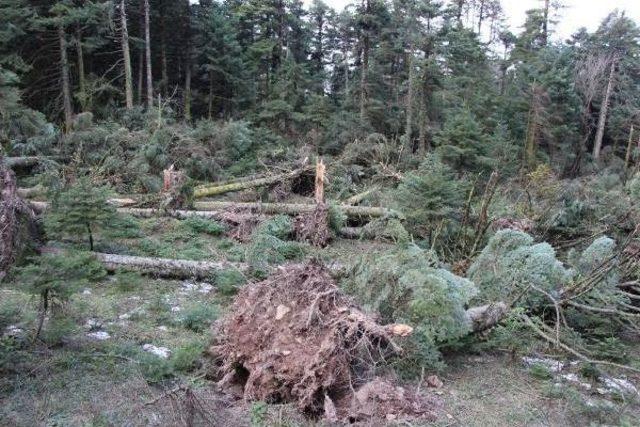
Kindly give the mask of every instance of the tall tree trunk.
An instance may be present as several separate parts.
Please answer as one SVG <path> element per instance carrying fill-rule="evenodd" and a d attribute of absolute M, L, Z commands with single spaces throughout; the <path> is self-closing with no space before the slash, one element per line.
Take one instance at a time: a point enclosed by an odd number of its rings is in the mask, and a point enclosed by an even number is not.
<path fill-rule="evenodd" d="M 167 46 L 166 39 L 166 29 L 165 22 L 164 13 L 161 14 L 160 25 L 161 35 L 160 40 L 161 44 L 160 48 L 161 52 L 161 92 L 164 98 L 166 98 L 168 94 L 168 87 L 169 83 L 168 76 Z"/>
<path fill-rule="evenodd" d="M 73 113 L 71 99 L 71 95 L 69 73 L 69 66 L 67 54 L 67 43 L 65 37 L 65 31 L 61 22 L 58 26 L 58 33 L 60 52 L 61 81 L 62 85 L 61 89 L 62 91 L 63 105 L 65 125 L 65 131 L 68 132 L 71 130 L 73 118 Z"/>
<path fill-rule="evenodd" d="M 482 24 L 485 17 L 484 18 L 484 14 L 485 0 L 480 0 L 479 18 L 478 21 L 478 35 L 480 35 L 481 34 Z"/>
<path fill-rule="evenodd" d="M 363 30 L 362 58 L 361 71 L 360 92 L 361 90 L 360 99 L 360 121 L 362 126 L 364 127 L 366 123 L 366 109 L 368 93 L 368 82 L 367 82 L 369 63 L 370 37 L 369 30 L 369 24 L 367 24 Z M 365 3 L 365 14 L 369 15 L 371 11 L 370 0 L 363 0 Z"/>
<path fill-rule="evenodd" d="M 186 3 L 186 42 L 185 75 L 184 101 L 184 114 L 185 120 L 190 121 L 192 117 L 191 112 L 191 89 L 192 67 L 191 59 L 192 55 L 191 46 L 191 19 L 190 15 L 191 11 L 189 0 L 187 0 Z"/>
<path fill-rule="evenodd" d="M 151 51 L 150 28 L 150 11 L 149 0 L 144 0 L 145 14 L 145 46 L 146 66 L 146 70 L 147 102 L 147 106 L 150 110 L 153 106 L 153 79 L 152 74 Z"/>
<path fill-rule="evenodd" d="M 544 14 L 543 21 L 543 38 L 542 42 L 543 46 L 546 46 L 548 42 L 548 28 L 549 20 L 550 4 L 550 0 L 544 0 L 545 2 L 543 14 Z"/>
<path fill-rule="evenodd" d="M 208 119 L 210 120 L 212 119 L 213 111 L 213 100 L 214 96 L 213 92 L 214 88 L 214 81 L 213 72 L 209 70 L 209 86 L 208 107 Z"/>
<path fill-rule="evenodd" d="M 138 73 L 137 96 L 137 101 L 139 105 L 144 104 L 143 94 L 144 78 L 144 72 L 145 62 L 144 57 L 145 53 L 143 50 L 139 50 L 138 55 Z M 144 38 L 145 17 L 144 8 L 144 2 L 139 2 L 139 25 L 140 39 Z"/>
<path fill-rule="evenodd" d="M 82 111 L 88 111 L 89 109 L 88 97 L 86 85 L 86 78 L 85 71 L 83 50 L 82 43 L 82 31 L 79 25 L 76 29 L 76 42 L 77 64 L 78 68 L 79 88 L 79 95 L 81 107 Z"/>
<path fill-rule="evenodd" d="M 627 149 L 626 147 L 625 163 L 624 170 L 627 171 L 629 167 L 632 155 L 633 143 L 634 129 L 634 125 L 631 125 L 628 142 Z"/>
<path fill-rule="evenodd" d="M 458 23 L 459 26 L 462 26 L 462 17 L 465 0 L 457 0 L 457 4 L 456 19 Z"/>
<path fill-rule="evenodd" d="M 540 110 L 537 97 L 537 90 L 534 83 L 532 90 L 532 96 L 528 119 L 525 147 L 524 162 L 526 168 L 531 169 L 535 166 L 538 136 L 540 125 Z"/>
<path fill-rule="evenodd" d="M 600 156 L 605 129 L 611 95 L 613 88 L 615 76 L 615 70 L 617 59 L 613 57 L 612 61 L 606 91 L 602 103 L 599 118 L 597 131 L 593 151 L 593 159 L 598 160 Z"/>
<path fill-rule="evenodd" d="M 413 149 L 413 142 L 412 138 L 413 130 L 413 121 L 414 109 L 413 105 L 414 101 L 414 93 L 415 75 L 413 51 L 413 47 L 411 47 L 408 58 L 409 71 L 408 80 L 408 91 L 406 105 L 406 126 L 405 133 L 407 154 L 412 153 Z"/>
<path fill-rule="evenodd" d="M 124 62 L 125 86 L 126 109 L 133 109 L 133 98 L 132 75 L 131 62 L 128 33 L 125 0 L 120 0 L 121 31 L 121 40 Z"/>

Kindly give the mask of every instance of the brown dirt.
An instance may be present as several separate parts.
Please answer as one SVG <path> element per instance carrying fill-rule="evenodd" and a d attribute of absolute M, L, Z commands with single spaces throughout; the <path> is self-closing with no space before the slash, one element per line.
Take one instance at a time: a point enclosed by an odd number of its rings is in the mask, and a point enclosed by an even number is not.
<path fill-rule="evenodd" d="M 433 418 L 434 400 L 373 376 L 376 365 L 403 350 L 393 341 L 395 336 L 406 336 L 412 329 L 405 325 L 380 325 L 370 316 L 361 311 L 336 285 L 327 269 L 316 260 L 305 264 L 293 264 L 281 267 L 265 281 L 245 286 L 236 297 L 227 317 L 220 320 L 214 328 L 214 345 L 208 350 L 218 365 L 213 375 L 219 379 L 219 385 L 227 389 L 237 388 L 246 400 L 257 400 L 273 403 L 295 403 L 299 409 L 312 416 L 325 415 L 328 421 L 359 421 L 391 418 Z"/>
<path fill-rule="evenodd" d="M 239 210 L 237 211 L 229 211 L 224 213 L 222 221 L 227 227 L 228 229 L 226 236 L 242 243 L 246 243 L 250 240 L 254 230 L 261 222 L 265 220 L 264 216 L 251 213 L 251 212 Z"/>
<path fill-rule="evenodd" d="M 326 204 L 322 203 L 317 205 L 314 211 L 306 214 L 302 214 L 297 217 L 294 222 L 294 229 L 297 241 L 306 242 L 317 247 L 326 247 L 331 239 L 331 233 L 329 227 L 329 209 Z"/>

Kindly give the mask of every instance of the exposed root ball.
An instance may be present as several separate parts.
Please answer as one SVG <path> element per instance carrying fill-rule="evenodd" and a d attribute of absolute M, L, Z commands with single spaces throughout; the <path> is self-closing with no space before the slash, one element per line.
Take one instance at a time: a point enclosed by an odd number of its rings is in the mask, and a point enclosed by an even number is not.
<path fill-rule="evenodd" d="M 323 203 L 317 205 L 316 209 L 312 212 L 299 215 L 294 222 L 294 229 L 297 241 L 307 242 L 316 247 L 325 247 L 329 242 L 331 238 L 331 233 L 329 227 L 329 209 L 327 205 Z"/>
<path fill-rule="evenodd" d="M 219 362 L 220 385 L 227 387 L 239 386 L 245 399 L 272 402 L 294 402 L 303 411 L 317 415 L 325 413 L 328 418 L 350 419 L 356 414 L 374 416 L 378 412 L 351 406 L 346 402 L 358 401 L 358 393 L 373 397 L 376 393 L 354 391 L 371 379 L 371 368 L 385 358 L 402 351 L 393 341 L 394 336 L 406 336 L 412 329 L 405 325 L 382 326 L 355 306 L 351 299 L 344 295 L 334 282 L 327 269 L 316 261 L 304 265 L 296 264 L 281 267 L 267 280 L 247 286 L 237 295 L 228 316 L 216 325 L 214 336 L 217 341 L 208 351 Z M 385 390 L 390 402 L 395 402 L 396 391 Z M 421 405 L 419 409 L 410 413 L 428 413 Z M 396 413 L 407 413 L 403 405 Z M 364 401 L 372 401 L 368 396 Z"/>

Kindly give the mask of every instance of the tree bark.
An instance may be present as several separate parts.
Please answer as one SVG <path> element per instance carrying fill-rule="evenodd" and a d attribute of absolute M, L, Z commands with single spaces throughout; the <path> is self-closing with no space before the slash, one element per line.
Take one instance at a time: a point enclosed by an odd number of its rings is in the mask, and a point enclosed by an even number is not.
<path fill-rule="evenodd" d="M 627 171 L 629 167 L 631 159 L 631 157 L 633 146 L 634 127 L 635 126 L 631 125 L 628 142 L 627 149 L 626 148 L 625 163 L 624 170 Z"/>
<path fill-rule="evenodd" d="M 152 74 L 151 51 L 150 28 L 150 11 L 149 0 L 144 0 L 144 9 L 145 23 L 144 27 L 145 35 L 145 45 L 146 67 L 146 84 L 147 106 L 150 110 L 153 106 L 153 79 Z"/>
<path fill-rule="evenodd" d="M 412 138 L 413 130 L 413 111 L 415 75 L 413 51 L 413 47 L 411 47 L 408 58 L 409 71 L 408 80 L 408 90 L 406 108 L 406 129 L 405 127 L 406 149 L 408 154 L 413 153 L 413 142 Z"/>
<path fill-rule="evenodd" d="M 127 109 L 133 109 L 133 98 L 132 75 L 131 62 L 128 31 L 127 26 L 127 21 L 125 0 L 120 0 L 121 33 L 121 41 L 124 63 L 125 87 L 125 100 Z"/>
<path fill-rule="evenodd" d="M 543 38 L 542 42 L 543 46 L 547 46 L 548 42 L 548 28 L 549 20 L 550 4 L 550 0 L 545 0 L 545 2 L 543 14 L 544 14 L 543 21 Z"/>
<path fill-rule="evenodd" d="M 145 101 L 144 102 L 143 95 L 144 80 L 145 66 L 145 50 L 139 50 L 138 55 L 138 73 L 137 96 L 137 101 L 139 105 L 143 105 Z M 144 37 L 145 19 L 144 6 L 144 2 L 139 2 L 139 24 L 140 38 L 143 39 Z"/>
<path fill-rule="evenodd" d="M 65 125 L 65 131 L 70 132 L 72 128 L 73 116 L 73 112 L 71 100 L 71 94 L 69 72 L 69 66 L 67 54 L 67 43 L 65 37 L 65 31 L 61 22 L 58 26 L 58 33 L 60 53 L 61 81 L 62 85 L 61 90 L 62 90 L 63 106 Z"/>
<path fill-rule="evenodd" d="M 366 112 L 368 93 L 368 77 L 370 42 L 369 25 L 368 23 L 363 27 L 362 56 L 360 89 L 360 121 L 363 128 L 366 124 L 367 118 L 367 110 Z M 365 14 L 368 15 L 371 13 L 370 0 L 363 0 Z"/>
<path fill-rule="evenodd" d="M 306 167 L 290 172 L 248 181 L 243 181 L 227 183 L 215 184 L 199 186 L 194 189 L 194 197 L 198 198 L 219 195 L 231 192 L 241 191 L 247 189 L 265 186 L 274 184 L 297 177 L 310 168 Z"/>
<path fill-rule="evenodd" d="M 191 18 L 190 16 L 191 10 L 189 1 L 187 0 L 186 3 L 186 45 L 185 76 L 184 103 L 184 116 L 186 121 L 191 121 L 192 117 L 191 110 L 191 89 L 192 67 L 191 59 L 192 55 L 191 40 Z"/>
<path fill-rule="evenodd" d="M 235 202 L 210 201 L 206 202 L 195 202 L 193 207 L 197 210 L 232 210 L 258 212 L 268 214 L 275 214 L 296 215 L 313 212 L 316 208 L 316 204 L 289 204 L 267 203 L 245 203 Z M 357 217 L 403 217 L 400 213 L 390 209 L 382 207 L 350 206 L 344 205 L 337 205 L 336 208 L 348 216 Z"/>
<path fill-rule="evenodd" d="M 606 91 L 602 103 L 599 118 L 597 131 L 593 151 L 593 156 L 594 160 L 598 160 L 601 153 L 602 145 L 606 124 L 611 94 L 613 90 L 615 75 L 615 69 L 617 60 L 615 57 L 612 61 L 607 86 Z"/>
<path fill-rule="evenodd" d="M 88 101 L 88 97 L 86 83 L 86 77 L 85 70 L 83 49 L 82 44 L 82 31 L 79 25 L 76 30 L 76 43 L 77 63 L 78 67 L 79 89 L 79 95 L 82 112 L 90 110 Z"/>

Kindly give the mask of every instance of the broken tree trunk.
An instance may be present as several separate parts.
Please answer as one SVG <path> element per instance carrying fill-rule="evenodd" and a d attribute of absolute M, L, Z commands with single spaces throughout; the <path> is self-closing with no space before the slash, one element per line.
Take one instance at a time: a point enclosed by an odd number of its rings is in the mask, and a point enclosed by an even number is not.
<path fill-rule="evenodd" d="M 219 184 L 204 185 L 194 188 L 194 197 L 199 198 L 219 195 L 231 192 L 235 192 L 253 188 L 276 184 L 284 180 L 295 178 L 308 169 L 307 167 L 304 167 L 291 172 L 256 179 L 248 181 L 240 180 L 241 181 Z"/>
<path fill-rule="evenodd" d="M 24 167 L 33 166 L 40 163 L 42 160 L 46 159 L 45 157 L 31 156 L 24 157 L 5 157 L 5 163 L 9 168 L 18 167 Z"/>
<path fill-rule="evenodd" d="M 313 212 L 316 208 L 316 204 L 289 204 L 267 203 L 248 203 L 215 201 L 208 201 L 206 202 L 195 202 L 193 207 L 197 210 L 235 210 L 240 211 L 244 210 L 269 214 L 300 215 L 298 214 Z M 338 205 L 335 207 L 348 216 L 359 217 L 402 217 L 399 212 L 383 207 L 349 206 L 347 205 Z"/>
<path fill-rule="evenodd" d="M 346 205 L 356 205 L 363 201 L 363 200 L 371 194 L 379 190 L 377 186 L 372 188 L 365 191 L 354 195 L 344 200 L 343 204 Z"/>
<path fill-rule="evenodd" d="M 315 187 L 315 200 L 317 204 L 324 204 L 324 184 L 326 167 L 321 158 L 316 164 Z"/>

